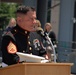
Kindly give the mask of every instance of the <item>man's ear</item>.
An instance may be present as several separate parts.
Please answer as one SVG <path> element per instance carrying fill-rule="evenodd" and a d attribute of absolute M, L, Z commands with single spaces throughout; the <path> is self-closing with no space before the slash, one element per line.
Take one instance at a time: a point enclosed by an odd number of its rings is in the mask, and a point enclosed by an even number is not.
<path fill-rule="evenodd" d="M 22 18 L 21 17 L 17 17 L 17 23 L 18 23 L 22 22 Z"/>

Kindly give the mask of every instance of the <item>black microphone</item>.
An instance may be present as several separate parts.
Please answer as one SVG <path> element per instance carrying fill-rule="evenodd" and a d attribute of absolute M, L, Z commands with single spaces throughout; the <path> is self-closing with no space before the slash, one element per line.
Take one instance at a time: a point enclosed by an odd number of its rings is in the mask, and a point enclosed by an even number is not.
<path fill-rule="evenodd" d="M 49 34 L 45 33 L 41 27 L 37 27 L 36 30 L 38 34 L 42 36 L 45 41 L 49 44 L 52 44 L 51 39 L 48 35 Z"/>
<path fill-rule="evenodd" d="M 37 29 L 36 30 L 38 34 L 42 36 L 49 45 L 51 45 L 50 49 L 51 51 L 51 47 L 52 48 L 54 56 L 54 62 L 56 62 L 56 53 L 54 47 L 50 38 L 47 33 L 44 33 L 43 29 L 41 27 L 37 27 Z M 48 47 L 48 49 L 49 49 L 49 48 Z"/>
<path fill-rule="evenodd" d="M 47 39 L 47 35 L 48 37 L 47 33 L 45 33 L 41 27 L 37 27 L 36 31 L 37 31 L 38 34 L 42 36 L 46 41 Z"/>

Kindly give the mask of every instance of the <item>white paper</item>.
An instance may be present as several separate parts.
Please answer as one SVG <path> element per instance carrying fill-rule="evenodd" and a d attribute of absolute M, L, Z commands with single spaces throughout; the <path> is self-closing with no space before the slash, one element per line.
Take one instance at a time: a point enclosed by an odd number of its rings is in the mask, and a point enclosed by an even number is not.
<path fill-rule="evenodd" d="M 20 62 L 24 61 L 27 62 L 40 62 L 40 64 L 42 60 L 46 60 L 44 59 L 46 58 L 38 56 L 29 54 L 19 52 L 15 53 L 20 57 Z"/>

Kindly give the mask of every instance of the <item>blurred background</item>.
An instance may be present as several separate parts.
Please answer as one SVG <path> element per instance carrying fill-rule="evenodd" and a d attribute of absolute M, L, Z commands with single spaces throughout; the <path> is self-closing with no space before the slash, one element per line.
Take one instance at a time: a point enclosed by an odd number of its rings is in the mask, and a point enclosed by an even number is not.
<path fill-rule="evenodd" d="M 56 51 L 58 55 L 57 58 L 57 62 L 62 62 L 60 63 L 65 62 L 63 63 L 70 62 L 75 64 L 72 67 L 71 73 L 72 71 L 72 73 L 76 73 L 75 69 L 76 71 L 76 0 L 0 0 L 0 46 L 1 44 L 1 36 L 3 31 L 8 24 L 8 23 L 10 19 L 10 18 L 14 17 L 15 19 L 15 12 L 17 8 L 19 5 L 23 4 L 27 6 L 34 6 L 36 8 L 37 12 L 37 19 L 40 20 L 42 28 L 44 28 L 44 26 L 46 22 L 50 22 L 52 24 L 52 28 L 56 35 L 57 39 L 57 46 Z M 1 55 L 1 50 L 0 52 L 0 57 L 1 57 L 2 54 Z M 1 58 L 0 59 L 2 60 L 2 58 Z"/>

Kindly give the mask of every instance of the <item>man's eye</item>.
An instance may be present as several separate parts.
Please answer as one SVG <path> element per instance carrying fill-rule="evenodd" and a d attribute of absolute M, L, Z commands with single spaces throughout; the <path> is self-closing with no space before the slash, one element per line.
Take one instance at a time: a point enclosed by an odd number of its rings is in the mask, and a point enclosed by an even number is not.
<path fill-rule="evenodd" d="M 32 17 L 31 20 L 34 20 Z"/>

